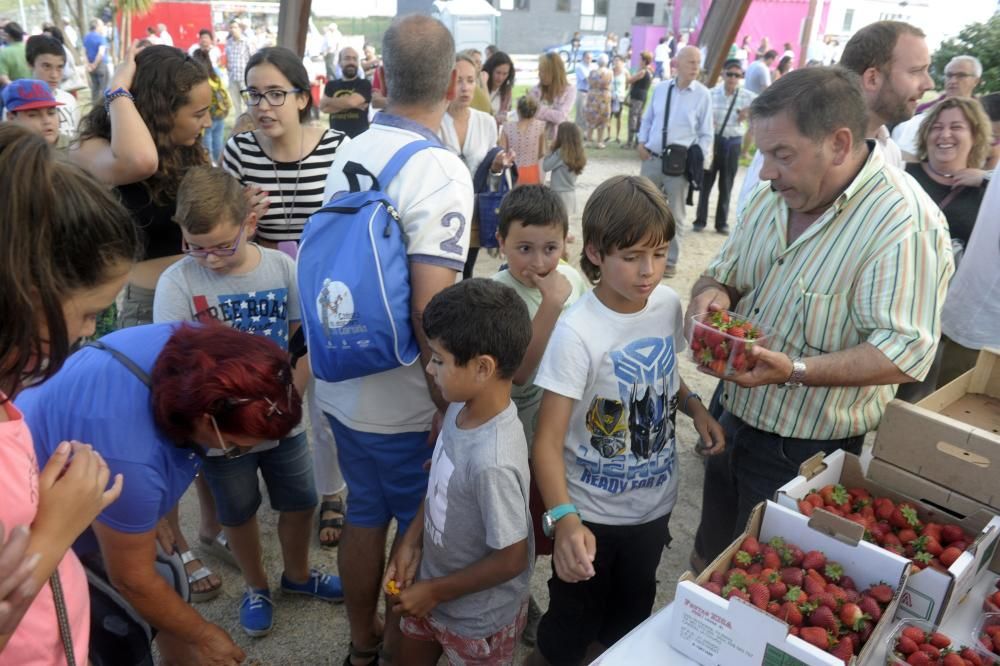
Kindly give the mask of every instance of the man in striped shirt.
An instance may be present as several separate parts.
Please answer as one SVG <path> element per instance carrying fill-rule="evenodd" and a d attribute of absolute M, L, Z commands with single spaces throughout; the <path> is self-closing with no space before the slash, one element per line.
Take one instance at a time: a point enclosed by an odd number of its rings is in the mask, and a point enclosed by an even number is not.
<path fill-rule="evenodd" d="M 694 286 L 688 315 L 717 308 L 735 311 L 764 327 L 770 336 L 767 350 L 757 345 L 750 354 L 758 361 L 751 371 L 725 378 L 722 422 L 727 434 L 727 452 L 707 462 L 702 519 L 692 560 L 713 558 L 742 530 L 752 508 L 797 474 L 800 463 L 814 454 L 841 448 L 859 454 L 865 433 L 876 428 L 898 384 L 921 380 L 931 366 L 940 332 L 940 313 L 953 265 L 947 223 L 931 199 L 902 170 L 886 168 L 883 153 L 866 137 L 866 108 L 855 74 L 841 68 L 815 68 L 793 71 L 770 86 L 750 107 L 756 142 L 763 155 L 762 182 L 750 196 L 741 223 Z"/>

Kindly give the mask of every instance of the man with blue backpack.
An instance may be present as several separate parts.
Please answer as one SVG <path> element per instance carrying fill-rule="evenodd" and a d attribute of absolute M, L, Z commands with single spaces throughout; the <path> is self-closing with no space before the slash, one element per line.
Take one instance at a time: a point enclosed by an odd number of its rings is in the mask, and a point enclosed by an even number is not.
<path fill-rule="evenodd" d="M 325 205 L 307 224 L 299 254 L 299 280 L 307 342 L 317 383 L 316 394 L 336 436 L 339 460 L 350 494 L 338 558 L 351 634 L 350 653 L 344 664 L 373 664 L 379 661 L 379 638 L 375 620 L 389 523 L 394 517 L 402 535 L 420 507 L 427 489 L 432 424 L 439 423 L 446 403 L 424 369 L 431 358 L 421 327 L 421 314 L 433 295 L 456 282 L 467 256 L 474 195 L 469 172 L 461 160 L 441 146 L 436 135 L 454 88 L 455 45 L 451 34 L 440 22 L 425 16 L 412 15 L 396 19 L 384 36 L 383 50 L 389 92 L 387 108 L 376 116 L 369 129 L 338 152 L 326 182 Z M 398 616 L 386 619 L 384 659 L 399 640 Z"/>

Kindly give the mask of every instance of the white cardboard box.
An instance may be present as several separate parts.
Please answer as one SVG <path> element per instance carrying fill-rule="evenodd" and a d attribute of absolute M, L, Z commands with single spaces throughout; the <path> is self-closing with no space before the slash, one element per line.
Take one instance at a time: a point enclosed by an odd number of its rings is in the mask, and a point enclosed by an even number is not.
<path fill-rule="evenodd" d="M 831 484 L 866 488 L 875 496 L 884 496 L 896 501 L 906 500 L 914 504 L 923 520 L 957 524 L 972 535 L 977 535 L 967 551 L 956 560 L 946 573 L 930 568 L 911 573 L 900 601 L 897 618 L 913 617 L 937 624 L 944 622 L 971 590 L 980 573 L 993 561 L 1000 538 L 1000 519 L 987 507 L 876 458 L 872 460 L 866 476 L 858 456 L 839 450 L 821 459 L 819 455 L 803 464 L 799 476 L 785 484 L 776 493 L 777 503 L 797 511 L 797 502 L 812 490 Z"/>
<path fill-rule="evenodd" d="M 909 561 L 860 539 L 859 526 L 827 513 L 813 520 L 771 501 L 756 506 L 743 535 L 728 548 L 696 579 L 686 572 L 677 587 L 669 639 L 671 645 L 686 656 L 706 666 L 730 666 L 793 663 L 793 659 L 809 666 L 844 666 L 842 661 L 789 633 L 789 626 L 779 619 L 737 598 L 728 601 L 699 586 L 713 571 L 725 568 L 745 536 L 752 535 L 763 541 L 779 536 L 805 550 L 822 550 L 831 561 L 840 563 L 861 589 L 885 581 L 896 589 L 896 593 L 865 647 L 852 664 L 866 663 L 875 647 L 887 638 L 900 594 L 909 572 Z M 847 535 L 850 530 L 856 532 L 853 538 Z"/>

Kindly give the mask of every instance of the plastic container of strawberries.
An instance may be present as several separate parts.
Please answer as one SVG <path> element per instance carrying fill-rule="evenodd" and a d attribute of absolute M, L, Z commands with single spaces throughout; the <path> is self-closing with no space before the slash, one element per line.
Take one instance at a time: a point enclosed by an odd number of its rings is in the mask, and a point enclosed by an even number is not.
<path fill-rule="evenodd" d="M 1000 629 L 995 629 L 988 631 L 988 627 L 1000 627 L 1000 613 L 985 613 L 977 624 L 971 636 L 977 648 L 986 653 L 993 659 L 993 664 L 1000 664 Z M 984 644 L 981 639 L 984 634 L 991 635 L 996 635 L 998 639 L 989 638 L 992 644 L 992 650 L 988 644 Z"/>
<path fill-rule="evenodd" d="M 752 369 L 756 363 L 748 354 L 749 349 L 757 345 L 767 347 L 769 338 L 767 330 L 758 324 L 731 311 L 717 311 L 703 313 L 692 317 L 692 328 L 690 344 L 693 362 L 707 368 L 720 375 L 733 375 L 742 373 Z"/>
<path fill-rule="evenodd" d="M 951 641 L 949 646 L 936 646 L 942 658 L 951 651 L 961 654 L 962 650 L 969 649 L 979 658 L 979 662 L 985 666 L 997 666 L 1000 662 L 997 656 L 985 652 L 979 645 L 978 641 L 969 641 L 967 637 L 964 642 L 957 641 L 956 637 L 940 631 L 938 625 L 914 618 L 906 618 L 896 623 L 888 639 L 886 651 L 886 664 L 894 666 L 909 666 L 908 655 L 898 651 L 898 643 L 905 630 L 909 627 L 916 627 L 926 634 L 942 633 Z M 938 664 L 943 663 L 938 659 L 931 659 L 929 664 Z"/>

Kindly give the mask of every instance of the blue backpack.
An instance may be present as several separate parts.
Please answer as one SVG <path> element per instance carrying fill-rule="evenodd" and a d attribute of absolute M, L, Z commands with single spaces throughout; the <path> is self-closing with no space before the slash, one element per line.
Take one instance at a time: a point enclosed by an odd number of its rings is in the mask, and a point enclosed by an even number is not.
<path fill-rule="evenodd" d="M 335 382 L 369 375 L 412 364 L 419 359 L 419 348 L 411 323 L 410 286 L 406 239 L 395 203 L 385 193 L 385 188 L 415 152 L 438 145 L 429 141 L 417 140 L 401 148 L 376 177 L 359 164 L 348 161 L 343 170 L 351 191 L 336 193 L 325 206 L 311 216 L 303 231 L 297 259 L 297 272 L 302 322 L 314 376 L 321 380 Z M 373 179 L 372 189 L 362 192 L 358 178 L 363 175 Z"/>

